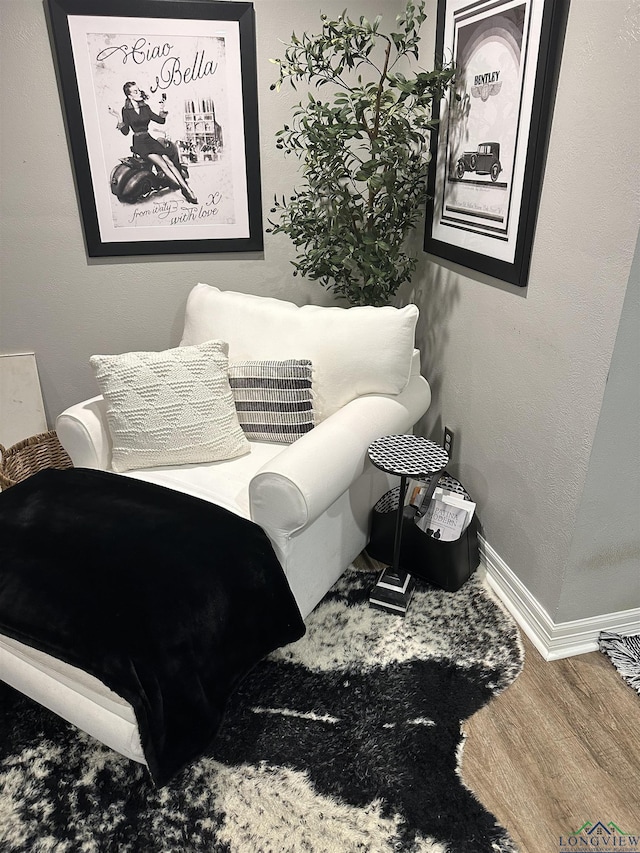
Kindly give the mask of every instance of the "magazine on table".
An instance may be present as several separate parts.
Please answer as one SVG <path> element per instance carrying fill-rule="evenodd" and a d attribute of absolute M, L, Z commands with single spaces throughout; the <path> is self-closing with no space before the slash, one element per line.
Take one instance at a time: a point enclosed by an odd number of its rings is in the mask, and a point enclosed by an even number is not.
<path fill-rule="evenodd" d="M 432 537 L 444 541 L 453 541 L 459 538 L 468 526 L 475 512 L 476 504 L 462 497 L 458 492 L 440 487 L 436 487 L 430 500 L 426 500 L 428 484 L 423 481 L 411 480 L 408 485 L 404 504 L 415 509 L 414 521 L 419 528 Z"/>

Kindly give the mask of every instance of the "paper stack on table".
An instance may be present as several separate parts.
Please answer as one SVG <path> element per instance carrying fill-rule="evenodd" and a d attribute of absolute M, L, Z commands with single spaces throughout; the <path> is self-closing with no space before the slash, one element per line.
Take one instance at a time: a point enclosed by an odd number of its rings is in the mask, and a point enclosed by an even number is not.
<path fill-rule="evenodd" d="M 450 490 L 437 487 L 426 507 L 420 499 L 420 489 L 414 491 L 409 495 L 408 503 L 416 508 L 415 522 L 418 527 L 433 538 L 445 541 L 454 541 L 460 537 L 469 524 L 475 512 L 476 504 L 464 498 L 458 493 Z"/>

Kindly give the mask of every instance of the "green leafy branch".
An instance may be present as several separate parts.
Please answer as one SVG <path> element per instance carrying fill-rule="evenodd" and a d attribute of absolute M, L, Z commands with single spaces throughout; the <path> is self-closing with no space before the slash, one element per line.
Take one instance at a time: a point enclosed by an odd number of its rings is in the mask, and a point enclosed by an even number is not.
<path fill-rule="evenodd" d="M 418 262 L 403 251 L 408 233 L 416 224 L 426 198 L 429 132 L 434 125 L 431 108 L 433 99 L 442 97 L 453 78 L 451 67 L 405 75 L 395 68 L 402 59 L 404 67 L 419 59 L 419 29 L 426 18 L 423 2 L 408 1 L 404 14 L 396 19 L 397 31 L 386 35 L 380 31 L 381 19 L 352 21 L 345 12 L 334 21 L 323 15 L 320 35 L 293 34 L 282 59 L 271 60 L 279 69 L 279 79 L 270 87 L 277 91 L 286 80 L 295 88 L 301 81 L 312 87 L 331 86 L 331 95 L 324 100 L 309 92 L 293 111 L 291 123 L 277 133 L 276 148 L 301 160 L 303 183 L 289 198 L 275 199 L 271 213 L 278 213 L 278 221 L 269 220 L 271 233 L 287 233 L 297 250 L 294 273 L 317 281 L 355 304 L 387 304 L 400 285 L 410 278 Z"/>

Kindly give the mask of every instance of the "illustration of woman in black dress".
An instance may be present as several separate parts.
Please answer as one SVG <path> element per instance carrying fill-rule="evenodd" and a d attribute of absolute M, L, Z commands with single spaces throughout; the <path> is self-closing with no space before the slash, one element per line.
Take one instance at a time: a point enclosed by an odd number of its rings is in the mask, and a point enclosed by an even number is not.
<path fill-rule="evenodd" d="M 160 141 L 151 136 L 148 131 L 149 124 L 151 120 L 164 125 L 168 112 L 162 107 L 159 114 L 154 113 L 146 102 L 147 96 L 132 80 L 122 86 L 126 99 L 121 116 L 109 106 L 109 111 L 118 121 L 117 127 L 126 137 L 131 129 L 133 133 L 133 142 L 132 149 L 134 153 L 152 162 L 165 174 L 180 187 L 183 197 L 192 204 L 197 204 L 197 198 L 187 183 L 181 167 L 175 146 L 168 147 Z"/>

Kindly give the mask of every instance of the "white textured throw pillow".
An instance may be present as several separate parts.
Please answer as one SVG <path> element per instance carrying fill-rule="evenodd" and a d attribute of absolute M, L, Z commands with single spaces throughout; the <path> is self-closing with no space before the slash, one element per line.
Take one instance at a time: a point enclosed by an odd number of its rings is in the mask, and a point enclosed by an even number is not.
<path fill-rule="evenodd" d="M 239 424 L 228 379 L 228 361 L 225 342 L 213 340 L 196 346 L 174 348 L 161 352 L 134 352 L 116 355 L 95 355 L 89 360 L 106 403 L 108 424 L 113 444 L 112 469 L 117 472 L 140 468 L 217 461 L 242 455 L 250 450 L 250 445 Z"/>
<path fill-rule="evenodd" d="M 228 342 L 230 362 L 256 360 L 310 359 L 313 365 L 313 383 L 316 423 L 320 422 L 357 397 L 366 394 L 399 394 L 406 386 L 410 377 L 416 325 L 419 313 L 416 305 L 401 308 L 368 306 L 347 308 L 306 305 L 301 307 L 290 302 L 273 298 L 220 290 L 216 287 L 200 283 L 191 290 L 187 301 L 184 330 L 181 345 L 195 345 L 215 338 Z"/>

